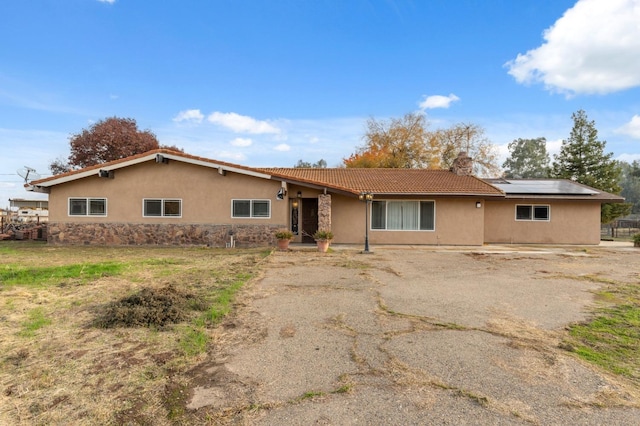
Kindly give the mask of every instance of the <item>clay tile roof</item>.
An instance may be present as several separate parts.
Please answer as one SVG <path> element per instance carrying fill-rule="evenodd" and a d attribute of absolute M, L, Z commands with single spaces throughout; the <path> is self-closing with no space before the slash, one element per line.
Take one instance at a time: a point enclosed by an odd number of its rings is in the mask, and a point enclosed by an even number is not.
<path fill-rule="evenodd" d="M 304 183 L 313 184 L 357 194 L 365 191 L 380 194 L 396 195 L 427 194 L 473 195 L 503 196 L 502 191 L 474 176 L 459 176 L 449 171 L 443 170 L 372 168 L 323 168 L 319 169 L 307 168 L 262 168 L 258 170 L 271 175 Z"/>

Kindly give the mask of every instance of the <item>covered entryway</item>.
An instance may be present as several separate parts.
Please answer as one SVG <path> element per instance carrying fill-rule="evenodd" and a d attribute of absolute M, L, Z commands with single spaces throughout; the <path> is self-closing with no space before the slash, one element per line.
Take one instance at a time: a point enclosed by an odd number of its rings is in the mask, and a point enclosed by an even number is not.
<path fill-rule="evenodd" d="M 301 211 L 302 229 L 302 243 L 314 243 L 313 235 L 318 229 L 318 198 L 303 198 L 301 203 L 302 205 Z"/>

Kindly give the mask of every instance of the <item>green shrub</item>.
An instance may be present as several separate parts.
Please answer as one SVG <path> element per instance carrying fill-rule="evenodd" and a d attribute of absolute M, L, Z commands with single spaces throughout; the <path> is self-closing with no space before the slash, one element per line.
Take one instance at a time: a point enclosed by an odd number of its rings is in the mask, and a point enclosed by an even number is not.
<path fill-rule="evenodd" d="M 330 231 L 321 230 L 317 230 L 313 235 L 314 239 L 317 240 L 332 240 L 334 236 L 332 232 Z"/>
<path fill-rule="evenodd" d="M 290 231 L 285 229 L 281 229 L 277 231 L 276 231 L 275 235 L 276 239 L 282 240 L 281 239 L 287 240 L 291 240 L 293 237 L 293 233 Z"/>

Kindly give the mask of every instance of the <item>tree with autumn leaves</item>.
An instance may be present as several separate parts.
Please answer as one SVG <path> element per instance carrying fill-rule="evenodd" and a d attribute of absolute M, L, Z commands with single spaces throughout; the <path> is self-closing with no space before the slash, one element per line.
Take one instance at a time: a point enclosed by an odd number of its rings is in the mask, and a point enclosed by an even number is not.
<path fill-rule="evenodd" d="M 420 114 L 407 114 L 401 118 L 393 118 L 388 121 L 380 121 L 370 117 L 366 124 L 367 128 L 364 138 L 366 143 L 348 158 L 343 160 L 346 167 L 389 168 L 438 168 L 437 156 L 432 155 L 435 151 L 434 141 L 427 129 L 425 117 Z"/>
<path fill-rule="evenodd" d="M 367 121 L 367 127 L 364 137 L 365 142 L 354 154 L 343 160 L 344 166 L 353 168 L 358 167 L 449 169 L 460 151 L 466 151 L 474 160 L 474 173 L 482 175 L 496 175 L 500 173 L 495 146 L 484 137 L 484 131 L 479 125 L 460 123 L 449 128 L 432 131 L 428 130 L 428 124 L 424 115 L 419 113 L 410 113 L 400 118 L 393 118 L 387 121 L 372 118 Z"/>
<path fill-rule="evenodd" d="M 66 161 L 62 159 L 57 159 L 50 164 L 50 168 L 53 174 L 57 174 L 94 165 L 116 160 L 141 153 L 161 147 L 154 133 L 149 130 L 139 130 L 135 119 L 111 117 L 92 124 L 88 129 L 84 129 L 79 133 L 71 135 L 69 139 L 70 145 L 70 154 Z M 162 147 L 170 149 L 181 151 L 178 147 Z"/>

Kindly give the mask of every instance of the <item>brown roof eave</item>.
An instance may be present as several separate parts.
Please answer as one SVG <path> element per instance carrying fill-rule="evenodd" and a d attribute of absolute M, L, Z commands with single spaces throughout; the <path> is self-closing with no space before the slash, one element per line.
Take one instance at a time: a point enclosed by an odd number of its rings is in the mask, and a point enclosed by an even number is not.
<path fill-rule="evenodd" d="M 304 187 L 316 189 L 334 193 L 339 193 L 343 195 L 349 195 L 347 196 L 356 195 L 356 196 L 360 193 L 346 188 L 318 183 L 311 182 L 303 179 L 294 179 L 280 175 L 271 174 L 271 179 L 280 181 Z"/>

